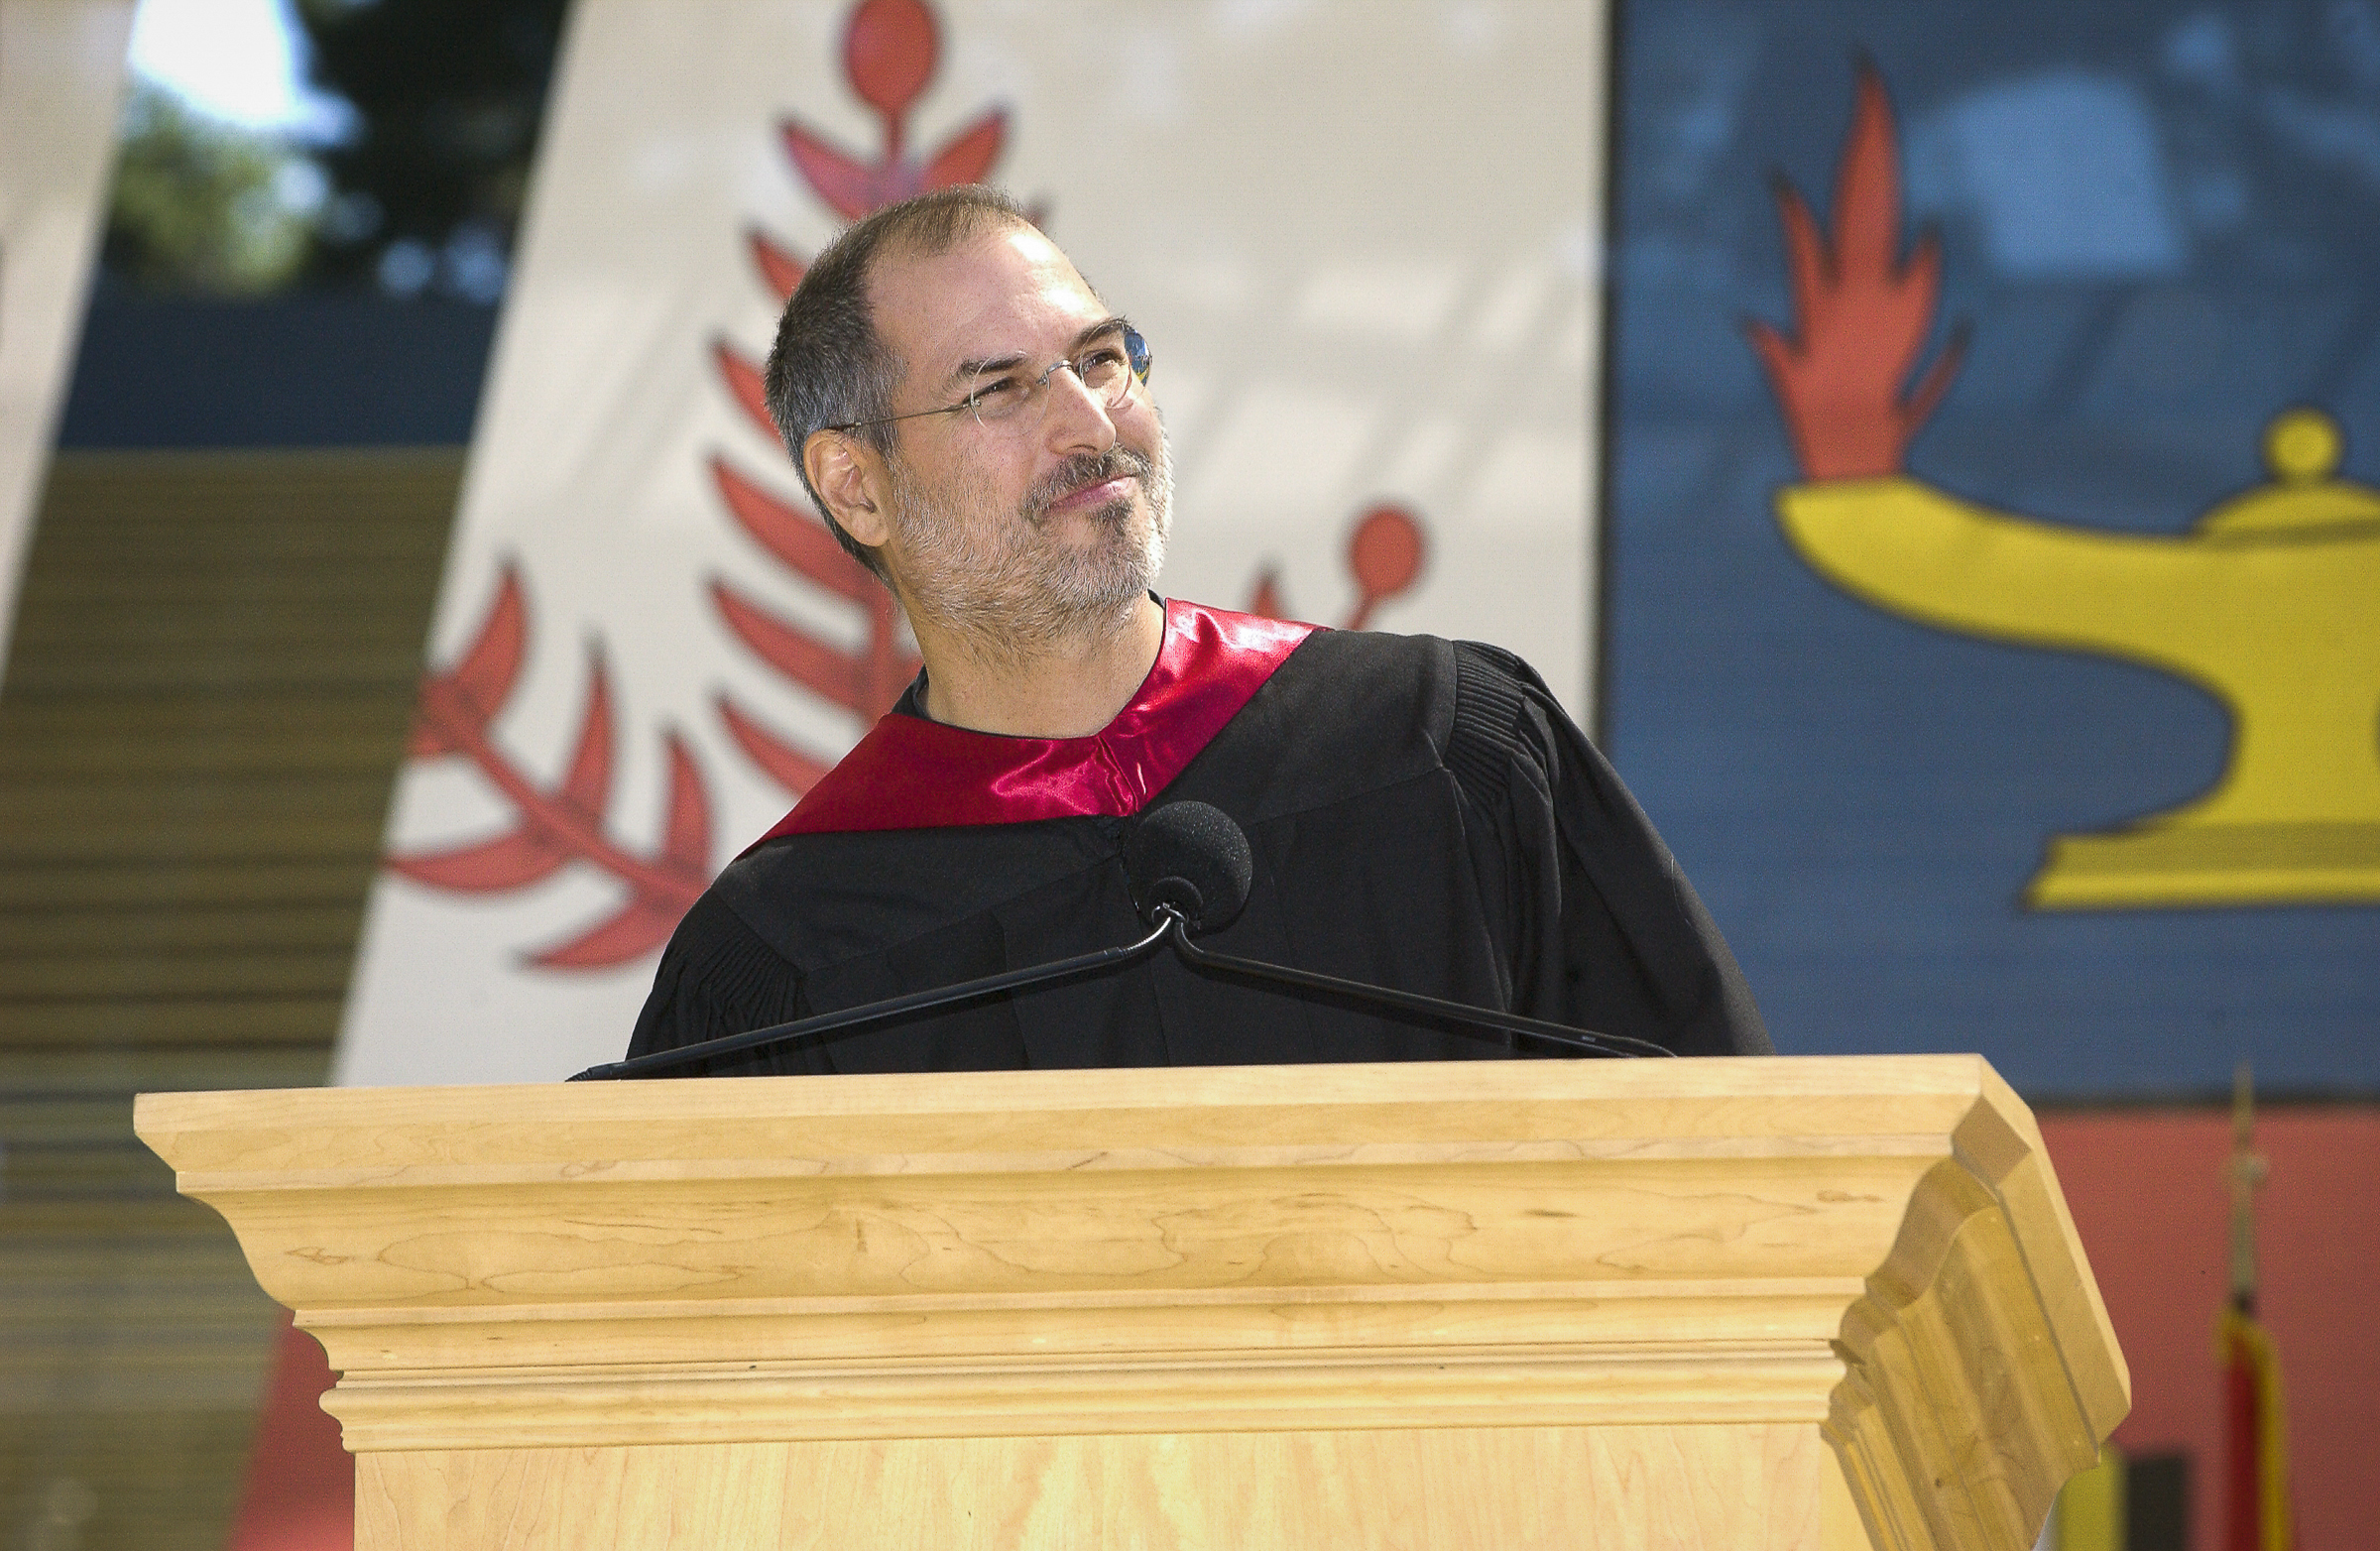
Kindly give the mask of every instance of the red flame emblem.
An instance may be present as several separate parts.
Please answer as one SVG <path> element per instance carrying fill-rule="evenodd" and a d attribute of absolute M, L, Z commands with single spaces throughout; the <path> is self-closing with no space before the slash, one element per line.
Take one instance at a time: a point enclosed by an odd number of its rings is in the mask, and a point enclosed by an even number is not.
<path fill-rule="evenodd" d="M 1901 215 L 1892 111 L 1882 80 L 1872 65 L 1859 70 L 1857 106 L 1838 174 L 1831 242 L 1796 189 L 1780 180 L 1777 192 L 1790 269 L 1794 333 L 1789 338 L 1763 321 L 1749 324 L 1750 339 L 1777 395 L 1802 471 L 1811 480 L 1872 478 L 1900 473 L 1906 449 L 1947 390 L 1964 350 L 1962 330 L 1912 389 L 1903 394 L 1934 321 L 1940 289 L 1941 257 L 1938 237 L 1926 232 L 1905 260 L 1899 256 Z"/>

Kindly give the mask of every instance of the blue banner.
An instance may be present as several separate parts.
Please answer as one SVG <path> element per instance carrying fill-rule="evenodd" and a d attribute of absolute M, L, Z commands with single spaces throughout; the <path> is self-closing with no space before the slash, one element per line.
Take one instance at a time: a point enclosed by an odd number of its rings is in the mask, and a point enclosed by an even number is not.
<path fill-rule="evenodd" d="M 1954 8 L 1868 0 L 1623 0 L 1618 12 L 1605 738 L 1728 933 L 1784 1052 L 1977 1049 L 2034 1098 L 2209 1092 L 2248 1057 L 2267 1091 L 2380 1092 L 2380 8 L 2365 0 L 2077 7 L 2037 0 Z"/>

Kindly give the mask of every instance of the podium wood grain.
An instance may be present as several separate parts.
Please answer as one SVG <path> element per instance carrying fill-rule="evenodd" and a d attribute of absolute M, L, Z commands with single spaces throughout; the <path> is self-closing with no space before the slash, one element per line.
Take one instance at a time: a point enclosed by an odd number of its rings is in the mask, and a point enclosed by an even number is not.
<path fill-rule="evenodd" d="M 1553 1062 L 752 1079 L 624 1085 L 145 1095 L 138 1131 L 237 1232 L 262 1284 L 323 1342 L 342 1380 L 326 1400 L 358 1456 L 358 1547 L 2029 1547 L 2058 1484 L 2088 1463 L 2129 1402 L 2123 1365 L 2030 1113 L 1976 1057 Z"/>

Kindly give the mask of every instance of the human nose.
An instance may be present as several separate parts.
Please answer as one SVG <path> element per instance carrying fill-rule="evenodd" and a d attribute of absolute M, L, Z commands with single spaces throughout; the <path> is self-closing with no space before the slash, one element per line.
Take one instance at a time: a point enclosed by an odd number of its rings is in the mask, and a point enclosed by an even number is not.
<path fill-rule="evenodd" d="M 1044 384 L 1044 427 L 1054 450 L 1067 454 L 1079 450 L 1103 451 L 1119 439 L 1112 414 L 1102 395 L 1089 387 L 1069 362 L 1062 361 L 1053 366 Z"/>

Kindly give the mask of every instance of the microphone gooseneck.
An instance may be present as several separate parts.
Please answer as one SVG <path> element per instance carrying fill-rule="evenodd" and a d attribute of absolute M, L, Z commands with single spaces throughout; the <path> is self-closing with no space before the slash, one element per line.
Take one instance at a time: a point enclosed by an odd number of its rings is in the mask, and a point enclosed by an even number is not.
<path fill-rule="evenodd" d="M 1651 1041 L 1582 1029 L 1494 1010 L 1218 953 L 1194 945 L 1189 938 L 1228 924 L 1244 907 L 1253 881 L 1252 853 L 1244 831 L 1226 812 L 1204 802 L 1180 801 L 1151 810 L 1124 840 L 1125 861 L 1135 904 L 1150 924 L 1171 924 L 1174 951 L 1194 970 L 1259 984 L 1262 988 L 1353 1007 L 1408 1022 L 1432 1024 L 1504 1044 L 1517 1035 L 1600 1056 L 1671 1056 L 1676 1053 Z"/>
<path fill-rule="evenodd" d="M 1044 964 L 995 974 L 957 985 L 913 993 L 870 1004 L 590 1067 L 571 1076 L 568 1081 L 603 1081 L 645 1077 L 702 1061 L 746 1052 L 764 1045 L 799 1040 L 819 1044 L 876 1024 L 1052 983 L 1086 977 L 1124 966 L 1151 953 L 1177 928 L 1178 914 L 1169 909 L 1165 919 L 1135 942 Z"/>
<path fill-rule="evenodd" d="M 1222 954 L 1198 947 L 1189 940 L 1186 921 L 1170 904 L 1158 907 L 1173 928 L 1171 942 L 1177 954 L 1194 969 L 1254 983 L 1265 989 L 1351 1008 L 1410 1023 L 1448 1027 L 1468 1036 L 1506 1044 L 1502 1036 L 1533 1038 L 1584 1054 L 1607 1057 L 1676 1056 L 1676 1052 L 1651 1041 L 1585 1029 L 1437 998 Z"/>
<path fill-rule="evenodd" d="M 1248 982 L 1269 991 L 1346 1006 L 1408 1022 L 1430 1024 L 1508 1045 L 1512 1036 L 1534 1038 L 1590 1055 L 1674 1055 L 1650 1041 L 1595 1032 L 1451 1001 L 1212 952 L 1192 944 L 1191 937 L 1225 927 L 1243 911 L 1252 887 L 1253 859 L 1246 834 L 1228 814 L 1206 802 L 1176 801 L 1149 811 L 1124 835 L 1121 849 L 1134 905 L 1151 930 L 1132 943 L 848 1009 L 587 1068 L 569 1081 L 635 1079 L 782 1042 L 822 1043 L 882 1023 L 1045 985 L 1105 973 L 1141 960 L 1167 941 L 1192 970 Z"/>

